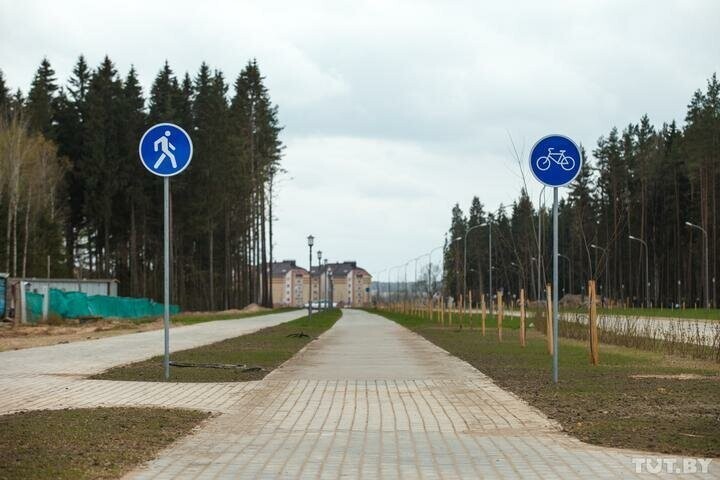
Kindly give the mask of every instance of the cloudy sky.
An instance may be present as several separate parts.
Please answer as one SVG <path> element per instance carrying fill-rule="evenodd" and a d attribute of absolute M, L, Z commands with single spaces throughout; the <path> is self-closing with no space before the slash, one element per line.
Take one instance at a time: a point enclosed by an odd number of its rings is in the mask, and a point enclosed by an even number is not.
<path fill-rule="evenodd" d="M 442 243 L 452 207 L 458 201 L 465 210 L 474 194 L 491 210 L 515 200 L 523 179 L 512 149 L 513 141 L 523 162 L 534 141 L 548 133 L 564 133 L 590 149 L 614 125 L 623 126 L 647 113 L 655 125 L 674 119 L 682 121 L 689 98 L 720 65 L 720 4 L 717 0 L 651 1 L 357 1 L 139 1 L 103 2 L 0 0 L 0 66 L 11 86 L 26 89 L 42 57 L 47 56 L 63 82 L 81 52 L 94 66 L 108 53 L 123 74 L 134 64 L 146 89 L 166 58 L 177 73 L 195 72 L 203 60 L 233 79 L 250 58 L 257 58 L 284 127 L 286 175 L 278 181 L 276 256 L 307 262 L 306 235 L 315 234 L 317 246 L 332 260 L 355 259 L 374 274 L 426 252 Z M 527 180 L 534 199 L 539 191 L 533 179 Z"/>

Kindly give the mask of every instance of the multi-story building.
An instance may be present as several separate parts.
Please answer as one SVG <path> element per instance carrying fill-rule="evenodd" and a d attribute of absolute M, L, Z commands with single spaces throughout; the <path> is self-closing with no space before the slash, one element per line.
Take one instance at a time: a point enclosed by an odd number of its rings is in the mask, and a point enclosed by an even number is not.
<path fill-rule="evenodd" d="M 274 262 L 272 265 L 272 296 L 275 306 L 286 306 L 301 307 L 307 302 L 309 287 L 309 277 L 307 269 L 296 266 L 295 260 L 285 260 L 281 262 Z"/>
<path fill-rule="evenodd" d="M 296 262 L 292 260 L 273 263 L 272 270 L 273 299 L 276 306 L 301 306 L 307 303 L 311 292 L 313 302 L 327 299 L 326 295 L 330 297 L 332 301 L 340 306 L 359 307 L 368 305 L 371 300 L 370 289 L 372 278 L 367 271 L 357 266 L 357 262 L 353 261 L 330 263 L 312 267 L 312 275 L 308 275 L 307 270 L 296 266 Z"/>
<path fill-rule="evenodd" d="M 357 261 L 345 261 L 344 262 L 323 264 L 320 268 L 313 266 L 313 273 L 314 285 L 317 284 L 319 290 L 325 299 L 324 294 L 327 290 L 331 290 L 330 296 L 333 302 L 341 305 L 353 307 L 360 307 L 368 305 L 371 301 L 370 288 L 372 277 L 367 271 L 357 266 Z M 313 299 L 317 299 L 315 288 Z"/>

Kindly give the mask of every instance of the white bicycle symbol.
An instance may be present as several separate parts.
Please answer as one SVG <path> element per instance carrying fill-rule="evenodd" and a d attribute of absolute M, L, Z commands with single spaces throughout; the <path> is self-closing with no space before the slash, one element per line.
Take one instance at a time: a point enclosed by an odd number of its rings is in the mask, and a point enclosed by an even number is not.
<path fill-rule="evenodd" d="M 547 156 L 541 156 L 536 161 L 536 166 L 540 171 L 544 171 L 548 170 L 553 162 L 559 165 L 564 171 L 572 171 L 575 167 L 575 160 L 571 157 L 565 155 L 565 150 L 561 150 L 557 153 L 553 152 L 554 148 L 548 148 L 548 152 Z"/>

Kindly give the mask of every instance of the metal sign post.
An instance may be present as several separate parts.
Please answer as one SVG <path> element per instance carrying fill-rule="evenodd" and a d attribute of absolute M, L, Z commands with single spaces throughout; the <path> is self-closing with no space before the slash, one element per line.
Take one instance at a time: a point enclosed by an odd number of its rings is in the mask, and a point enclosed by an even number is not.
<path fill-rule="evenodd" d="M 530 159 L 530 168 L 534 176 L 540 183 L 553 188 L 553 236 L 552 265 L 553 269 L 552 288 L 553 316 L 551 333 L 553 341 L 552 377 L 554 383 L 558 383 L 558 365 L 559 349 L 558 338 L 559 312 L 558 261 L 559 254 L 558 241 L 558 188 L 568 184 L 576 178 L 582 166 L 582 158 L 580 150 L 576 144 L 569 138 L 561 135 L 550 135 L 540 139 L 531 150 Z M 538 270 L 541 261 L 538 257 Z"/>
<path fill-rule="evenodd" d="M 169 177 L 179 174 L 189 166 L 193 152 L 192 142 L 187 132 L 177 125 L 169 123 L 161 123 L 155 125 L 146 131 L 139 143 L 139 156 L 144 167 L 153 174 L 163 178 L 164 238 L 163 252 L 164 262 L 164 311 L 163 315 L 164 333 L 164 377 L 166 381 L 170 379 L 169 340 L 170 316 L 170 229 L 170 186 Z"/>

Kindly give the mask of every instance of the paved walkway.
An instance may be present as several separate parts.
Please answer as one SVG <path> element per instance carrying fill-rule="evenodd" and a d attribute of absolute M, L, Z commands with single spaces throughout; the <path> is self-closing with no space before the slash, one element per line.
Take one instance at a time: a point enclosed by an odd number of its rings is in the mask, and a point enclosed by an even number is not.
<path fill-rule="evenodd" d="M 193 384 L 146 382 L 127 382 L 88 380 L 82 378 L 115 366 L 145 359 L 163 353 L 163 330 L 155 330 L 100 339 L 12 351 L 0 352 L 0 414 L 23 410 L 102 406 L 122 406 L 139 405 L 196 408 L 203 410 L 221 412 L 231 410 L 233 405 L 258 382 L 234 383 Z M 305 315 L 305 311 L 293 311 L 234 320 L 224 320 L 173 328 L 170 332 L 171 351 L 187 349 L 250 333 L 259 329 L 285 322 Z"/>
<path fill-rule="evenodd" d="M 445 478 L 657 478 L 653 474 L 637 473 L 632 458 L 657 460 L 657 456 L 586 445 L 560 432 L 557 425 L 510 393 L 497 387 L 482 373 L 411 332 L 383 318 L 363 312 L 346 310 L 338 323 L 305 350 L 263 380 L 230 394 L 232 400 L 221 413 L 196 433 L 176 442 L 155 460 L 127 477 L 146 479 L 195 478 Z M 225 394 L 219 391 L 206 393 L 205 401 Z M 710 473 L 720 467 L 711 464 Z M 673 473 L 666 478 L 681 478 Z"/>

